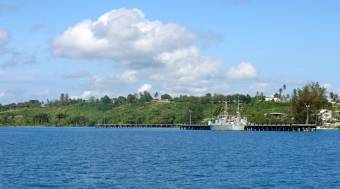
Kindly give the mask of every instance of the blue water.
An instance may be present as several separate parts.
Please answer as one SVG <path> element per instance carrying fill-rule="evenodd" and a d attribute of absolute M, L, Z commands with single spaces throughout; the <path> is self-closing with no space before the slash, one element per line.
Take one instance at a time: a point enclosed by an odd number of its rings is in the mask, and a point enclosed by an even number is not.
<path fill-rule="evenodd" d="M 0 128 L 0 188 L 165 188 L 333 188 L 340 187 L 340 132 L 336 131 L 300 132 L 223 132 L 201 131 L 182 131 L 175 129 L 106 129 L 84 128 Z"/>

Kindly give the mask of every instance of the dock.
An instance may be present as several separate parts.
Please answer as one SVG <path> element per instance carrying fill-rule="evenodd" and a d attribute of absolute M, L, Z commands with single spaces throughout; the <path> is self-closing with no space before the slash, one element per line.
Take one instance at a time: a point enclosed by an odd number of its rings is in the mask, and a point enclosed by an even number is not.
<path fill-rule="evenodd" d="M 210 126 L 206 125 L 196 124 L 98 124 L 94 126 L 97 128 L 178 128 L 181 130 L 210 130 Z"/>
<path fill-rule="evenodd" d="M 176 128 L 180 127 L 176 124 L 98 124 L 94 126 L 97 128 Z"/>
<path fill-rule="evenodd" d="M 289 131 L 293 132 L 294 131 L 308 132 L 315 131 L 317 130 L 317 126 L 312 124 L 250 124 L 246 126 L 245 127 L 245 131 Z"/>
<path fill-rule="evenodd" d="M 208 125 L 203 125 L 195 124 L 197 125 L 190 124 L 192 125 L 188 124 L 183 124 L 179 125 L 180 130 L 210 130 L 210 126 Z"/>
<path fill-rule="evenodd" d="M 247 131 L 286 131 L 295 132 L 293 131 L 300 132 L 309 132 L 318 130 L 316 125 L 308 124 L 249 124 L 247 125 L 246 125 L 244 130 Z M 210 126 L 209 125 L 195 124 L 98 124 L 94 126 L 97 128 L 178 128 L 181 130 L 210 130 Z"/>

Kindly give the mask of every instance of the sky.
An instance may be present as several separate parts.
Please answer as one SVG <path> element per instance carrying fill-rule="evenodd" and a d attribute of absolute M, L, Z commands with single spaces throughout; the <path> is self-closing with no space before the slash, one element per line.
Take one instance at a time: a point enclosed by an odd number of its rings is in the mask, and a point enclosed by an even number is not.
<path fill-rule="evenodd" d="M 174 95 L 186 94 L 191 95 L 203 95 L 207 93 L 218 93 L 222 94 L 243 93 L 255 94 L 258 90 L 271 97 L 283 84 L 287 85 L 287 94 L 293 89 L 314 81 L 319 82 L 330 91 L 340 92 L 340 16 L 340 1 L 304 0 L 297 1 L 291 0 L 280 1 L 258 0 L 217 0 L 203 1 L 188 0 L 184 1 L 128 0 L 60 0 L 56 1 L 36 0 L 0 0 L 0 104 L 24 101 L 35 99 L 42 100 L 59 98 L 60 93 L 67 93 L 74 98 L 88 98 L 92 96 L 100 97 L 106 95 L 113 97 L 146 90 L 151 92 L 168 93 Z"/>

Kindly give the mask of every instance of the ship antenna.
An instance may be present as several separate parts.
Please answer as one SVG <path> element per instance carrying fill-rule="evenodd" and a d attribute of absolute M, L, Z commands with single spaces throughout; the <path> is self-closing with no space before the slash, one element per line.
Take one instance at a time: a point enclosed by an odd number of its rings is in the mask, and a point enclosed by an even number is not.
<path fill-rule="evenodd" d="M 238 98 L 238 104 L 237 113 L 237 117 L 240 117 L 240 104 L 239 95 Z"/>
<path fill-rule="evenodd" d="M 224 116 L 227 116 L 228 114 L 228 101 L 226 99 L 225 103 Z"/>

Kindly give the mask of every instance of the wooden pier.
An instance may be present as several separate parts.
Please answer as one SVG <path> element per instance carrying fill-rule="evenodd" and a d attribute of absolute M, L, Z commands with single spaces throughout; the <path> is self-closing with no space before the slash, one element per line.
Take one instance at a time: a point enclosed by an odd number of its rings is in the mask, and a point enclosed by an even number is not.
<path fill-rule="evenodd" d="M 210 126 L 208 125 L 201 125 L 195 124 L 197 125 L 190 124 L 192 125 L 188 124 L 181 124 L 183 125 L 179 125 L 180 130 L 210 130 Z"/>
<path fill-rule="evenodd" d="M 210 126 L 208 125 L 192 124 L 98 124 L 94 127 L 99 128 L 178 128 L 181 130 L 210 130 Z M 306 124 L 283 124 L 279 125 L 271 124 L 248 124 L 245 128 L 244 130 L 247 131 L 299 131 L 303 131 L 307 132 L 316 131 L 317 127 L 316 125 Z"/>
<path fill-rule="evenodd" d="M 175 124 L 98 124 L 94 126 L 97 128 L 178 128 L 179 126 Z"/>
<path fill-rule="evenodd" d="M 308 124 L 277 124 L 279 125 L 271 124 L 250 124 L 246 126 L 245 127 L 245 131 L 293 131 L 303 131 L 307 132 L 316 131 L 317 127 L 316 125 Z"/>
<path fill-rule="evenodd" d="M 194 124 L 156 124 L 98 124 L 94 127 L 99 128 L 178 128 L 181 130 L 210 130 L 210 126 L 206 125 Z"/>

